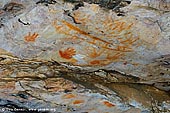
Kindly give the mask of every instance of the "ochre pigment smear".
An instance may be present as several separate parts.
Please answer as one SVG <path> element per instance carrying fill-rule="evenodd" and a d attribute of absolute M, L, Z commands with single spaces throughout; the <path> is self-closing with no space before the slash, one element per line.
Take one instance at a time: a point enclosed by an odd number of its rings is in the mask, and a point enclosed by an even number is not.
<path fill-rule="evenodd" d="M 75 104 L 81 104 L 85 102 L 84 100 L 76 100 L 72 103 Z"/>
<path fill-rule="evenodd" d="M 65 94 L 65 96 L 64 94 L 62 98 L 65 99 L 75 98 L 77 96 L 73 94 Z"/>
<path fill-rule="evenodd" d="M 115 105 L 107 101 L 104 101 L 103 104 L 108 107 L 112 107 L 115 106 Z"/>

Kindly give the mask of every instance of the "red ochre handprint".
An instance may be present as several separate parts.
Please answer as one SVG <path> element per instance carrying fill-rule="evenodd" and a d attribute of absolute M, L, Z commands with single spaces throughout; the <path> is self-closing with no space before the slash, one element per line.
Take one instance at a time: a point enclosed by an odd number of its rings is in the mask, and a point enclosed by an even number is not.
<path fill-rule="evenodd" d="M 59 50 L 59 53 L 62 58 L 67 59 L 71 59 L 76 53 L 75 49 L 71 47 L 70 47 L 66 49 L 62 51 L 63 50 Z"/>
<path fill-rule="evenodd" d="M 35 40 L 38 36 L 40 34 L 35 33 L 31 35 L 30 31 L 29 34 L 24 37 L 25 41 L 28 42 L 35 42 Z"/>

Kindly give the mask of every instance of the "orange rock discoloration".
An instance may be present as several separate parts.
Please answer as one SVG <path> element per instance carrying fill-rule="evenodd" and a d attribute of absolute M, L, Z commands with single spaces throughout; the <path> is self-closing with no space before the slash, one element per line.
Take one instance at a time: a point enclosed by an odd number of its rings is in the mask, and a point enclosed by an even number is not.
<path fill-rule="evenodd" d="M 15 89 L 15 81 L 13 82 L 4 82 L 4 84 L 2 85 L 0 85 L 0 89 Z M 1 84 L 2 84 L 2 83 L 1 82 Z"/>

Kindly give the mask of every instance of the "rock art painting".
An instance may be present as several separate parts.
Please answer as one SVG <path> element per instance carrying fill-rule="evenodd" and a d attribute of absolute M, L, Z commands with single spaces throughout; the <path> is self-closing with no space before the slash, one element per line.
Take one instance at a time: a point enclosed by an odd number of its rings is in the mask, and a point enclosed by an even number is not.
<path fill-rule="evenodd" d="M 131 23 L 127 25 L 126 24 L 125 22 L 119 22 L 119 20 L 114 21 L 109 23 L 109 20 L 104 20 L 104 23 L 103 21 L 104 28 L 100 30 L 100 28 L 95 28 L 93 29 L 98 29 L 95 34 L 98 33 L 102 32 L 101 35 L 97 36 L 93 36 L 93 35 L 86 32 L 70 24 L 71 23 L 64 22 L 64 24 L 75 32 L 79 32 L 76 34 L 79 35 L 81 34 L 78 39 L 79 41 L 80 39 L 79 44 L 83 43 L 87 43 L 88 46 L 81 49 L 85 49 L 81 51 L 85 52 L 80 54 L 85 57 L 86 58 L 84 58 L 87 63 L 87 65 L 106 65 L 114 61 L 117 61 L 121 59 L 125 54 L 129 52 L 133 52 L 133 44 L 135 47 L 135 44 L 133 43 L 138 42 L 136 41 L 140 39 L 136 36 L 135 38 L 133 35 L 130 31 L 130 29 L 133 24 L 134 23 Z M 109 34 L 105 34 L 106 31 Z M 77 36 L 73 36 L 73 38 L 75 37 L 79 37 Z M 105 57 L 106 58 L 101 58 L 101 57 Z M 82 40 L 81 38 L 82 36 Z M 87 58 L 87 62 L 86 60 Z"/>
<path fill-rule="evenodd" d="M 7 113 L 11 113 L 22 112 L 27 113 L 31 112 L 40 113 L 170 113 L 170 0 L 0 0 L 0 112 Z"/>

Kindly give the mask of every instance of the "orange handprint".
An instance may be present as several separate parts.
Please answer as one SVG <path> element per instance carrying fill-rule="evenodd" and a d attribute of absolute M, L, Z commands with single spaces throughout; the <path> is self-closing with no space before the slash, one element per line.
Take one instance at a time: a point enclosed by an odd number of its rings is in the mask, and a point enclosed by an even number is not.
<path fill-rule="evenodd" d="M 60 56 L 63 58 L 67 59 L 71 59 L 72 57 L 73 56 L 74 56 L 76 52 L 74 48 L 68 47 L 70 48 L 65 49 L 64 51 L 60 50 L 59 51 Z"/>
<path fill-rule="evenodd" d="M 24 37 L 25 41 L 30 42 L 35 42 L 35 40 L 38 36 L 40 34 L 35 33 L 31 35 L 30 31 L 29 34 Z"/>

